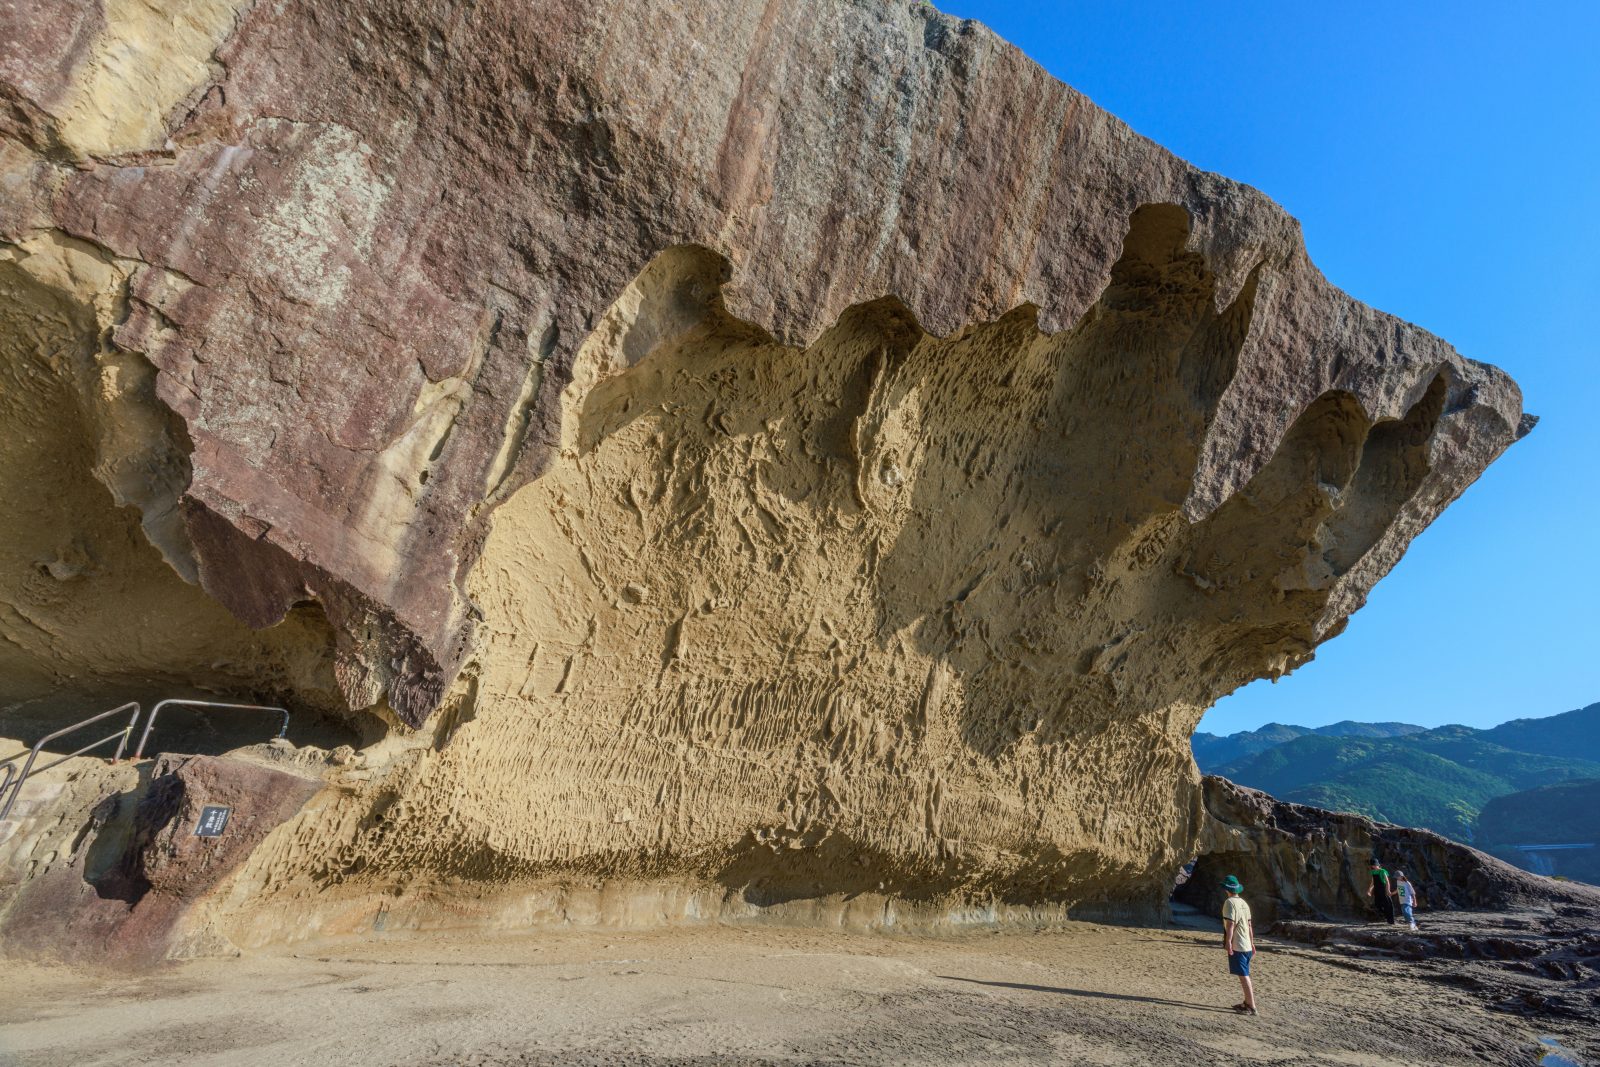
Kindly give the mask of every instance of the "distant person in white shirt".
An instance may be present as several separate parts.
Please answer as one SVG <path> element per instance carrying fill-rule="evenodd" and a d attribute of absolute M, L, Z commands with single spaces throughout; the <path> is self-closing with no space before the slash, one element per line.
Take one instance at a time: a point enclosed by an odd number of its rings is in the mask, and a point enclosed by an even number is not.
<path fill-rule="evenodd" d="M 1418 927 L 1414 917 L 1414 908 L 1419 904 L 1419 898 L 1416 890 L 1403 871 L 1395 871 L 1396 885 L 1394 893 L 1400 905 L 1402 915 L 1410 930 L 1417 931 Z"/>
<path fill-rule="evenodd" d="M 1253 1016 L 1258 1014 L 1250 974 L 1250 967 L 1254 952 L 1253 925 L 1250 907 L 1242 898 L 1243 887 L 1236 876 L 1228 875 L 1222 884 L 1228 895 L 1223 905 L 1222 914 L 1224 933 L 1224 946 L 1227 951 L 1229 972 L 1239 978 L 1244 999 L 1241 1003 L 1234 1006 L 1234 1011 Z"/>

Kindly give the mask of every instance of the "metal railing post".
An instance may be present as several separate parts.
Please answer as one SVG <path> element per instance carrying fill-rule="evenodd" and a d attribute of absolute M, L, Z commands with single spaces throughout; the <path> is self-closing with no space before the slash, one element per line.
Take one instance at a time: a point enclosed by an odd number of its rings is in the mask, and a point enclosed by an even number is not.
<path fill-rule="evenodd" d="M 136 728 L 138 717 L 140 713 L 140 705 L 135 701 L 132 705 L 132 712 L 128 724 L 123 731 L 116 750 L 111 761 L 113 765 L 119 763 L 134 729 Z"/>
<path fill-rule="evenodd" d="M 141 759 L 146 744 L 161 710 L 168 706 L 189 706 L 193 707 L 267 711 L 281 713 L 283 720 L 277 738 L 286 737 L 291 715 L 287 709 L 275 706 L 227 703 L 171 698 L 158 702 L 151 710 L 134 753 L 130 758 L 134 761 Z"/>
<path fill-rule="evenodd" d="M 13 785 L 17 770 L 16 761 L 23 758 L 27 755 L 27 750 L 22 750 L 0 762 L 0 767 L 4 767 L 4 780 L 0 784 L 0 807 L 5 804 L 8 789 Z"/>

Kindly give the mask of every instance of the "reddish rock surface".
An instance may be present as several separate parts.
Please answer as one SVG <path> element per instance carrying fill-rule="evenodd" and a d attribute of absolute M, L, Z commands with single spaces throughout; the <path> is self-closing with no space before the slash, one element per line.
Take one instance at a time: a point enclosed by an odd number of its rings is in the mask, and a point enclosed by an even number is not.
<path fill-rule="evenodd" d="M 134 791 L 105 796 L 62 852 L 52 853 L 45 872 L 26 877 L 0 899 L 0 930 L 6 955 L 98 963 L 149 964 L 186 950 L 179 941 L 198 932 L 184 926 L 202 900 L 242 863 L 272 830 L 296 813 L 322 787 L 322 781 L 235 759 L 190 755 L 163 755 L 149 765 Z M 209 804 L 232 809 L 220 836 L 201 837 L 195 833 L 203 810 Z M 223 946 L 203 941 L 196 950 L 215 953 Z"/>
<path fill-rule="evenodd" d="M 557 398 L 590 325 L 659 252 L 702 244 L 727 261 L 727 309 L 789 343 L 809 341 L 854 304 L 892 294 L 941 335 L 1031 302 L 1045 330 L 1072 329 L 1106 287 L 1137 208 L 1179 204 L 1190 219 L 1185 241 L 1216 277 L 1216 306 L 1238 305 L 1249 322 L 1234 374 L 1208 426 L 1183 511 L 1192 520 L 1211 512 L 1266 463 L 1296 417 L 1331 389 L 1348 392 L 1371 420 L 1401 419 L 1439 382 L 1426 477 L 1373 528 L 1374 547 L 1342 577 L 1315 634 L 1334 634 L 1417 532 L 1525 428 L 1517 388 L 1498 370 L 1465 360 L 1436 337 L 1349 299 L 1311 266 L 1296 222 L 1257 191 L 1193 168 L 1126 127 L 981 27 L 902 2 L 739 3 L 308 0 L 190 3 L 179 20 L 162 9 L 99 0 L 0 7 L 0 239 L 21 243 L 48 232 L 77 238 L 134 270 L 109 343 L 145 355 L 158 371 L 155 393 L 177 416 L 170 446 L 190 467 L 180 502 L 187 543 L 163 549 L 241 620 L 260 628 L 303 601 L 320 601 L 339 638 L 338 684 L 351 708 L 386 700 L 413 725 L 430 715 L 473 647 L 476 610 L 462 591 L 497 504 L 544 469 L 559 434 Z M 1274 671 L 1310 655 L 1297 643 Z"/>

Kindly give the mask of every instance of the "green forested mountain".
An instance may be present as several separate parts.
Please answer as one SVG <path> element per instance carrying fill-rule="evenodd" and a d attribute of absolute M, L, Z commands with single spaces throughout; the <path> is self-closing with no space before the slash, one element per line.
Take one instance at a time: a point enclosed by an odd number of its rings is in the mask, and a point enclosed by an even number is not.
<path fill-rule="evenodd" d="M 1584 708 L 1548 717 L 1513 720 L 1483 732 L 1483 739 L 1515 750 L 1546 755 L 1578 758 L 1600 762 L 1600 702 Z"/>
<path fill-rule="evenodd" d="M 1311 728 L 1271 722 L 1257 730 L 1240 732 L 1225 736 L 1200 732 L 1194 735 L 1191 743 L 1196 762 L 1204 773 L 1214 773 L 1221 766 L 1304 736 L 1314 735 L 1336 737 L 1391 737 L 1424 731 L 1424 727 L 1401 723 L 1363 723 L 1348 720 L 1321 727 Z"/>
<path fill-rule="evenodd" d="M 1600 779 L 1565 781 L 1488 800 L 1479 815 L 1475 845 L 1513 863 L 1524 864 L 1529 859 L 1511 846 L 1591 843 L 1595 848 L 1560 852 L 1550 858 L 1557 873 L 1600 884 Z"/>
<path fill-rule="evenodd" d="M 1219 764 L 1212 758 L 1219 749 L 1203 741 L 1195 756 L 1203 769 L 1287 800 L 1333 809 L 1357 812 L 1386 822 L 1426 827 L 1463 841 L 1474 841 L 1479 813 L 1494 799 L 1571 780 L 1600 778 L 1600 704 L 1543 719 L 1516 720 L 1485 731 L 1457 725 L 1384 736 L 1395 724 L 1373 724 L 1375 737 L 1351 730 L 1308 732 L 1249 751 L 1254 740 L 1245 742 L 1245 754 Z"/>
<path fill-rule="evenodd" d="M 1600 843 L 1600 779 L 1587 779 L 1559 783 L 1495 798 L 1486 804 L 1479 817 L 1479 838 L 1486 845 L 1498 847 L 1519 844 Z"/>

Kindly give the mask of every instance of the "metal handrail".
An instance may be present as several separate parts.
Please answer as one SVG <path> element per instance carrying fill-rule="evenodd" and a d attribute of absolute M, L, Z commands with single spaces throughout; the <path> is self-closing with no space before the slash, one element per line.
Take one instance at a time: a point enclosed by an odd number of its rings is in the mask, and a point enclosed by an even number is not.
<path fill-rule="evenodd" d="M 4 800 L 6 793 L 17 773 L 16 761 L 28 756 L 28 750 L 24 749 L 0 761 L 0 766 L 4 771 L 4 780 L 0 782 L 0 801 Z"/>
<path fill-rule="evenodd" d="M 54 767 L 67 760 L 86 753 L 112 740 L 121 738 L 112 760 L 113 764 L 119 761 L 140 715 L 140 705 L 136 702 L 130 702 L 86 719 L 45 736 L 32 747 L 20 772 L 7 780 L 6 786 L 0 789 L 0 796 L 4 796 L 4 789 L 9 787 L 10 793 L 0 811 L 0 822 L 8 817 L 24 783 L 29 777 Z M 34 764 L 44 746 L 51 741 L 84 727 L 129 710 L 133 711 L 127 725 L 121 730 L 34 770 Z"/>
<path fill-rule="evenodd" d="M 131 758 L 134 762 L 141 758 L 145 746 L 161 710 L 168 706 L 185 706 L 247 710 L 256 710 L 277 712 L 283 716 L 282 725 L 276 737 L 281 738 L 285 737 L 290 721 L 290 713 L 282 707 L 247 704 L 224 703 L 173 698 L 160 701 L 151 710 L 137 746 Z"/>

